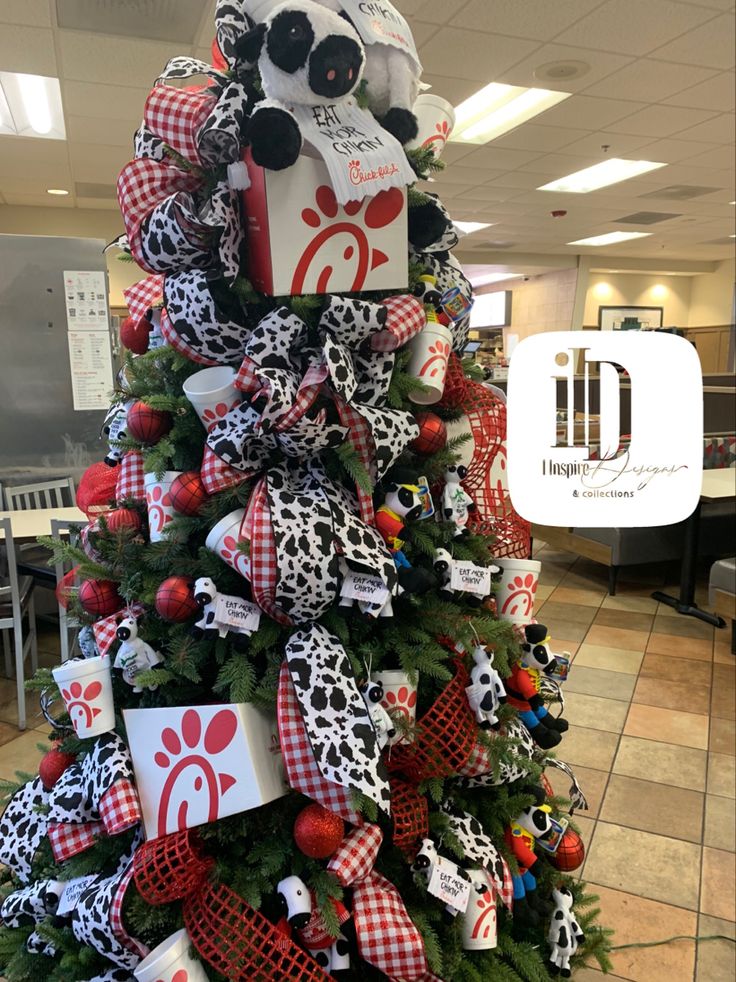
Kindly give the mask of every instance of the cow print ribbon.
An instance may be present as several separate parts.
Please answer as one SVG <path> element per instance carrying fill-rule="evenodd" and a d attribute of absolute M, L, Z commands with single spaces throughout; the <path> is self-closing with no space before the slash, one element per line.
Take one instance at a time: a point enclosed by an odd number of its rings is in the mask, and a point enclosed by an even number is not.
<path fill-rule="evenodd" d="M 512 877 L 507 862 L 501 855 L 491 839 L 485 832 L 478 819 L 466 812 L 460 810 L 454 811 L 448 801 L 441 806 L 448 816 L 449 830 L 459 843 L 462 848 L 465 859 L 482 866 L 490 876 L 494 887 L 507 909 L 512 910 L 513 890 Z"/>
<path fill-rule="evenodd" d="M 589 810 L 589 805 L 585 796 L 571 766 L 564 761 L 551 757 L 544 760 L 545 766 L 551 766 L 562 771 L 571 779 L 571 785 L 568 793 L 571 805 L 570 813 L 572 814 L 573 810 Z"/>

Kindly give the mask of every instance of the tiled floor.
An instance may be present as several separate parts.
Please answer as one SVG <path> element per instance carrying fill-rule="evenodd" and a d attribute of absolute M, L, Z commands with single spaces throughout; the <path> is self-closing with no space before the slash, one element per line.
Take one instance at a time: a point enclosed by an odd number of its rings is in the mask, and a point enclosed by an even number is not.
<path fill-rule="evenodd" d="M 571 726 L 557 753 L 573 765 L 590 803 L 590 812 L 575 816 L 588 849 L 582 875 L 600 896 L 601 921 L 616 930 L 615 944 L 658 940 L 678 935 L 719 934 L 736 938 L 734 880 L 736 838 L 735 793 L 735 658 L 730 654 L 728 630 L 717 630 L 695 619 L 682 617 L 651 599 L 651 591 L 663 587 L 656 568 L 642 568 L 623 575 L 617 597 L 607 597 L 605 567 L 541 545 L 536 555 L 543 563 L 535 616 L 550 629 L 553 650 L 573 653 L 573 667 L 565 686 L 566 714 Z M 645 982 L 730 982 L 736 979 L 736 946 L 724 941 L 678 941 L 662 946 L 613 952 L 613 978 Z M 593 967 L 577 972 L 578 982 L 602 982 L 603 976 Z M 555 789 L 564 794 L 568 783 L 560 772 L 551 776 Z M 707 607 L 704 593 L 696 598 Z"/>
<path fill-rule="evenodd" d="M 736 737 L 734 679 L 736 660 L 729 651 L 727 630 L 716 631 L 701 622 L 677 616 L 651 599 L 650 592 L 663 586 L 655 570 L 642 568 L 632 581 L 622 574 L 618 596 L 607 597 L 605 568 L 543 546 L 537 553 L 543 564 L 535 616 L 550 628 L 554 650 L 572 652 L 574 663 L 565 691 L 570 729 L 559 748 L 559 756 L 572 764 L 590 801 L 590 812 L 575 816 L 588 850 L 582 874 L 600 895 L 601 921 L 616 931 L 615 944 L 657 940 L 677 935 L 721 934 L 736 938 L 734 887 Z M 731 943 L 679 941 L 653 948 L 629 949 L 613 953 L 613 978 L 638 982 L 733 982 L 736 978 L 736 950 Z M 33 696 L 28 701 L 29 727 L 39 727 L 17 735 L 14 683 L 0 678 L 0 778 L 13 778 L 16 770 L 35 773 L 47 731 Z M 56 639 L 46 633 L 41 640 L 41 664 L 58 663 Z M 593 968 L 576 972 L 577 982 L 603 982 L 603 976 Z M 558 792 L 566 793 L 568 783 L 558 771 L 550 776 Z"/>

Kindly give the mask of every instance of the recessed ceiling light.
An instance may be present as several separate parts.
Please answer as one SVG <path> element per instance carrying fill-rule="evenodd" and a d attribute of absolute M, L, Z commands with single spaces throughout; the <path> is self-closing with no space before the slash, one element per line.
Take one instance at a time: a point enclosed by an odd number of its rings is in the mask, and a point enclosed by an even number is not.
<path fill-rule="evenodd" d="M 616 231 L 567 243 L 567 245 L 600 246 L 611 245 L 633 239 L 637 239 L 650 236 L 652 233 Z"/>
<path fill-rule="evenodd" d="M 490 227 L 493 223 L 470 222 L 456 221 L 453 224 L 456 229 L 465 235 L 468 235 L 480 230 Z"/>
<path fill-rule="evenodd" d="M 56 196 L 66 196 L 70 193 L 68 190 L 55 188 L 50 188 L 46 190 L 48 194 Z"/>
<path fill-rule="evenodd" d="M 498 83 L 490 83 L 455 108 L 456 120 L 450 139 L 454 141 L 479 144 L 485 143 L 513 129 L 569 97 L 571 93 L 559 92 L 543 89 L 522 87 Z"/>
<path fill-rule="evenodd" d="M 543 64 L 534 70 L 533 74 L 535 78 L 546 81 L 567 81 L 582 77 L 590 71 L 590 65 L 584 61 L 576 60 L 569 61 L 556 61 Z"/>
<path fill-rule="evenodd" d="M 588 193 L 613 184 L 630 179 L 653 170 L 666 166 L 664 163 L 616 158 L 611 158 L 598 164 L 574 173 L 537 188 L 541 191 L 552 191 L 568 193 Z"/>
<path fill-rule="evenodd" d="M 0 71 L 0 132 L 18 136 L 62 140 L 66 138 L 60 87 L 58 78 Z"/>

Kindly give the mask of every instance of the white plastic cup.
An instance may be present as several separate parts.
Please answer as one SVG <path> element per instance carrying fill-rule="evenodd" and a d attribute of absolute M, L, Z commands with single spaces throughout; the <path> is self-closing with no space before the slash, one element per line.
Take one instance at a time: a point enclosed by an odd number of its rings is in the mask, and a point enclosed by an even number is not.
<path fill-rule="evenodd" d="M 110 658 L 104 654 L 96 657 L 69 660 L 53 669 L 52 674 L 58 686 L 75 730 L 76 735 L 81 738 L 97 737 L 115 728 L 115 715 Z"/>
<path fill-rule="evenodd" d="M 144 482 L 148 515 L 150 542 L 157 542 L 164 538 L 164 529 L 176 516 L 171 502 L 170 491 L 172 483 L 182 472 L 169 471 L 164 473 L 161 480 L 157 479 L 155 473 L 145 473 Z"/>
<path fill-rule="evenodd" d="M 183 392 L 192 405 L 207 431 L 215 424 L 223 419 L 229 411 L 241 403 L 243 394 L 234 386 L 236 372 L 232 367 L 216 366 L 203 369 L 189 377 L 183 384 Z"/>
<path fill-rule="evenodd" d="M 462 929 L 463 949 L 471 951 L 488 950 L 497 947 L 497 917 L 495 896 L 490 877 L 485 870 L 469 870 L 468 874 L 471 881 L 470 899 L 465 913 L 461 915 Z M 478 892 L 475 887 L 483 883 L 488 889 L 482 893 Z"/>
<path fill-rule="evenodd" d="M 238 545 L 241 540 L 240 532 L 246 509 L 239 509 L 230 513 L 214 526 L 207 537 L 205 544 L 208 549 L 218 555 L 237 572 L 246 579 L 250 579 L 250 557 L 238 549 Z"/>
<path fill-rule="evenodd" d="M 440 96 L 430 93 L 420 93 L 412 109 L 418 121 L 418 134 L 415 140 L 407 145 L 408 149 L 415 149 L 421 147 L 429 147 L 433 150 L 435 158 L 440 157 L 455 125 L 455 113 L 452 104 Z"/>
<path fill-rule="evenodd" d="M 379 682 L 383 685 L 384 695 L 381 705 L 392 714 L 401 713 L 404 717 L 406 722 L 413 726 L 416 720 L 417 685 L 411 682 L 407 673 L 400 670 L 389 670 L 372 673 L 371 677 L 374 682 Z M 389 742 L 392 746 L 398 743 L 408 743 L 413 741 L 413 736 L 403 737 L 399 731 Z"/>
<path fill-rule="evenodd" d="M 440 401 L 443 396 L 447 373 L 448 360 L 452 349 L 452 335 L 449 328 L 437 322 L 429 322 L 410 343 L 412 355 L 407 370 L 409 374 L 429 388 L 410 392 L 410 401 L 420 405 L 431 405 Z"/>
<path fill-rule="evenodd" d="M 516 559 L 499 557 L 497 561 L 503 570 L 501 579 L 494 591 L 495 592 L 499 619 L 510 623 L 525 626 L 533 621 L 534 603 L 541 567 L 541 562 L 529 559 Z"/>
<path fill-rule="evenodd" d="M 185 928 L 172 935 L 150 952 L 148 956 L 142 960 L 134 970 L 134 977 L 141 982 L 209 982 L 200 962 L 191 956 L 189 949 L 191 943 Z"/>

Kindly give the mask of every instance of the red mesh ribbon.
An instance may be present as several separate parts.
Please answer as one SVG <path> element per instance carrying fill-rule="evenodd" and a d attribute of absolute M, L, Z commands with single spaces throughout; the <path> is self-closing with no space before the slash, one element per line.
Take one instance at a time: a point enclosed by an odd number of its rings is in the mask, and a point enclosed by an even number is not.
<path fill-rule="evenodd" d="M 78 565 L 65 574 L 57 584 L 55 591 L 57 602 L 65 609 L 67 609 L 74 590 L 78 585 Z"/>
<path fill-rule="evenodd" d="M 452 354 L 448 366 L 448 373 L 442 403 L 446 407 L 461 410 L 469 420 L 474 442 L 473 454 L 463 486 L 478 507 L 470 516 L 469 525 L 475 533 L 495 536 L 496 540 L 492 550 L 495 557 L 527 558 L 530 552 L 530 524 L 521 518 L 513 507 L 505 482 L 501 475 L 505 474 L 506 438 L 507 426 L 506 405 L 486 386 L 469 380 L 463 375 L 460 360 Z"/>
<path fill-rule="evenodd" d="M 416 724 L 416 736 L 413 743 L 396 745 L 392 750 L 388 765 L 390 772 L 401 772 L 413 783 L 417 784 L 431 777 L 443 777 L 459 773 L 467 762 L 476 741 L 477 725 L 469 706 L 465 690 L 470 678 L 461 661 L 457 659 L 455 676 L 432 706 Z"/>
<path fill-rule="evenodd" d="M 426 798 L 418 794 L 414 786 L 394 776 L 390 781 L 391 791 L 391 811 L 393 822 L 393 831 L 392 838 L 394 845 L 409 856 L 414 856 L 421 840 L 429 835 L 429 819 L 428 804 Z"/>
<path fill-rule="evenodd" d="M 203 886 L 215 861 L 203 852 L 199 837 L 191 830 L 185 830 L 148 841 L 141 845 L 134 858 L 134 871 L 136 886 L 143 899 L 150 905 L 158 906 L 182 899 Z"/>
<path fill-rule="evenodd" d="M 102 512 L 109 510 L 110 504 L 115 500 L 118 475 L 117 469 L 109 466 L 103 462 L 97 462 L 88 467 L 82 476 L 77 487 L 76 498 L 77 507 L 85 513 L 90 519 Z"/>

